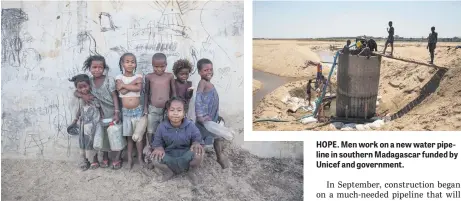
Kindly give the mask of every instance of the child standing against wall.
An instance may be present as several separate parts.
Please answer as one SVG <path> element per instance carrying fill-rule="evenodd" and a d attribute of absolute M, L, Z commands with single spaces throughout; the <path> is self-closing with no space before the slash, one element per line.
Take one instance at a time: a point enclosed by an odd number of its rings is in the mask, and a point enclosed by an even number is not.
<path fill-rule="evenodd" d="M 155 53 L 152 58 L 153 73 L 150 73 L 145 76 L 145 85 L 146 87 L 145 92 L 144 111 L 144 115 L 148 115 L 147 134 L 146 141 L 148 145 L 152 140 L 152 136 L 157 129 L 157 127 L 163 119 L 164 116 L 163 111 L 166 102 L 172 97 L 176 96 L 176 92 L 174 74 L 165 72 L 167 65 L 167 59 L 165 54 L 161 53 Z"/>
<path fill-rule="evenodd" d="M 98 99 L 94 99 L 90 101 L 83 101 L 80 97 L 78 100 L 78 108 L 76 117 L 73 121 L 73 125 L 80 121 L 79 140 L 79 146 L 81 150 L 81 155 L 83 160 L 80 167 L 83 171 L 88 170 L 91 166 L 91 169 L 95 169 L 99 167 L 98 158 L 96 152 L 93 147 L 94 138 L 96 134 L 101 134 L 102 130 L 101 126 L 100 121 L 104 115 Z M 78 93 L 87 96 L 91 93 L 90 80 L 89 76 L 84 74 L 80 74 L 75 76 L 68 81 L 73 81 Z M 94 161 L 90 164 L 89 160 Z"/>
<path fill-rule="evenodd" d="M 175 82 L 175 86 L 177 94 L 177 96 L 185 100 L 185 110 L 187 116 L 190 100 L 193 95 L 193 91 L 192 82 L 188 80 L 190 74 L 192 70 L 192 64 L 186 59 L 180 59 L 174 63 L 173 68 L 174 75 L 176 76 Z"/>
<path fill-rule="evenodd" d="M 208 59 L 200 59 L 197 63 L 197 68 L 198 68 L 201 79 L 198 85 L 197 89 L 195 105 L 196 119 L 196 124 L 199 129 L 204 140 L 206 145 L 213 143 L 217 156 L 217 160 L 223 169 L 227 168 L 229 166 L 229 162 L 227 156 L 223 152 L 223 147 L 224 139 L 215 135 L 207 130 L 203 125 L 206 121 L 210 121 L 217 122 L 220 120 L 219 111 L 219 97 L 216 89 L 210 81 L 213 76 L 213 66 L 212 62 Z"/>
<path fill-rule="evenodd" d="M 87 58 L 82 69 L 84 71 L 89 71 L 93 77 L 90 78 L 91 90 L 91 94 L 82 94 L 77 90 L 74 94 L 76 97 L 81 98 L 84 102 L 89 103 L 96 98 L 100 103 L 100 105 L 104 114 L 103 118 L 112 120 L 117 123 L 119 122 L 120 114 L 118 97 L 117 96 L 114 78 L 109 76 L 104 75 L 104 72 L 109 70 L 104 57 L 98 55 L 94 55 Z M 101 150 L 103 153 L 103 160 L 99 167 L 105 168 L 109 166 L 109 162 L 108 151 L 112 151 L 115 152 L 115 157 L 112 162 L 112 169 L 121 169 L 121 152 L 123 148 L 115 150 L 110 147 L 109 141 L 112 141 L 118 145 L 117 147 L 124 147 L 125 143 L 114 139 L 110 139 L 107 133 L 107 127 L 103 125 L 103 141 Z"/>
<path fill-rule="evenodd" d="M 143 113 L 143 109 L 140 103 L 140 92 L 142 88 L 142 74 L 135 74 L 136 66 L 136 57 L 131 53 L 126 53 L 121 56 L 119 63 L 120 68 L 123 74 L 116 76 L 116 86 L 119 93 L 119 96 L 122 100 L 122 106 L 123 136 L 127 136 L 128 148 L 128 160 L 129 168 L 131 169 L 133 165 L 133 161 L 132 159 L 133 155 L 132 151 L 133 151 L 134 142 L 132 138 L 136 125 Z M 137 148 L 138 158 L 139 163 L 143 168 L 144 164 L 142 154 L 143 144 L 142 140 L 136 143 Z"/>

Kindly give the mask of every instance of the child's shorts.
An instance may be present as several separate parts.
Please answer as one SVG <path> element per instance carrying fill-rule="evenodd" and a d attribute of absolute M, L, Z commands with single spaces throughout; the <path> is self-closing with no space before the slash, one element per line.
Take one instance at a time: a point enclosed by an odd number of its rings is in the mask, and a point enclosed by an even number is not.
<path fill-rule="evenodd" d="M 193 152 L 188 149 L 186 150 L 173 150 L 168 153 L 166 153 L 161 161 L 161 163 L 166 164 L 174 173 L 178 174 L 186 171 L 189 169 L 190 163 L 194 158 L 194 152 Z"/>
<path fill-rule="evenodd" d="M 142 113 L 143 111 L 141 106 L 136 107 L 138 108 L 130 109 L 122 108 L 123 134 L 123 136 L 132 136 L 135 129 L 137 123 L 142 116 Z"/>
<path fill-rule="evenodd" d="M 163 114 L 163 108 L 158 108 L 154 106 L 150 105 L 148 107 L 148 120 L 147 131 L 148 135 L 150 135 L 156 132 L 158 126 L 163 120 L 164 115 Z M 152 136 L 148 136 L 150 137 Z"/>

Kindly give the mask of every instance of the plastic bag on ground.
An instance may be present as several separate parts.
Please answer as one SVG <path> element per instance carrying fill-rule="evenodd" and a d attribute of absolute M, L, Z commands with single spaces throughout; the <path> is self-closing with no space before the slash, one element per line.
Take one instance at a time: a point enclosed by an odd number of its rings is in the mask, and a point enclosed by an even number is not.
<path fill-rule="evenodd" d="M 232 140 L 233 136 L 234 135 L 232 130 L 215 122 L 211 121 L 206 121 L 203 125 L 208 131 L 218 136 L 222 137 L 227 140 Z"/>
<path fill-rule="evenodd" d="M 110 147 L 112 151 L 120 151 L 124 149 L 124 148 L 127 144 L 125 137 L 123 137 L 122 130 L 122 125 L 120 124 L 110 124 L 108 128 L 107 129 L 107 134 L 109 139 Z"/>
<path fill-rule="evenodd" d="M 302 118 L 301 123 L 305 124 L 317 122 L 317 119 L 313 117 L 308 117 L 303 119 Z"/>
<path fill-rule="evenodd" d="M 338 129 L 342 129 L 340 128 L 344 127 L 344 123 L 340 122 L 334 122 L 330 124 L 332 128 Z"/>
<path fill-rule="evenodd" d="M 357 123 L 356 128 L 358 131 L 362 131 L 366 130 L 364 124 L 358 124 Z"/>
<path fill-rule="evenodd" d="M 137 121 L 134 132 L 132 137 L 133 141 L 138 142 L 142 141 L 145 131 L 146 133 L 147 125 L 147 115 L 144 115 Z"/>

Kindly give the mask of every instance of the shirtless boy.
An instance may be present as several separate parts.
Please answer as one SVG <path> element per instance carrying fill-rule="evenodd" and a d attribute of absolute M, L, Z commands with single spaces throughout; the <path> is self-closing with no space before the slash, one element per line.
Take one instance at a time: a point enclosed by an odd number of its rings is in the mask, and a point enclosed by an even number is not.
<path fill-rule="evenodd" d="M 167 65 L 167 59 L 165 54 L 161 53 L 155 53 L 152 58 L 153 73 L 150 73 L 145 76 L 145 88 L 144 115 L 148 115 L 147 138 L 147 143 L 150 147 L 150 142 L 152 142 L 152 136 L 156 131 L 158 126 L 163 119 L 163 111 L 165 107 L 165 103 L 172 97 L 176 97 L 176 93 L 174 75 L 171 73 L 165 72 Z"/>

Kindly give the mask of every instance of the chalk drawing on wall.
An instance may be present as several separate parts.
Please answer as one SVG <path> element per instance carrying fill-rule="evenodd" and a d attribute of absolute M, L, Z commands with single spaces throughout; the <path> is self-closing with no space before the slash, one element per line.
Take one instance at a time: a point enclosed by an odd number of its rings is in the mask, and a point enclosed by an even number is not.
<path fill-rule="evenodd" d="M 112 31 L 114 31 L 119 28 L 114 23 L 110 14 L 106 12 L 101 12 L 99 15 L 99 23 L 101 27 L 101 32 Z"/>
<path fill-rule="evenodd" d="M 110 2 L 114 10 L 118 11 L 117 12 L 121 10 L 123 7 L 123 1 L 119 0 L 110 0 Z"/>
<path fill-rule="evenodd" d="M 77 36 L 78 45 L 80 46 L 80 53 L 86 49 L 88 49 L 89 53 L 92 55 L 99 55 L 98 51 L 97 50 L 97 46 L 96 41 L 89 31 L 81 31 L 83 32 L 79 32 Z"/>
<path fill-rule="evenodd" d="M 22 24 L 28 20 L 28 16 L 22 9 L 16 8 L 9 8 L 7 9 L 2 9 L 1 17 L 2 39 L 2 65 L 7 64 L 11 66 L 19 67 L 21 62 L 20 57 L 20 52 L 22 49 L 23 42 L 20 36 L 20 31 L 22 27 Z"/>
<path fill-rule="evenodd" d="M 30 72 L 31 72 L 38 66 L 39 66 L 41 59 L 42 61 L 42 56 L 40 55 L 38 51 L 37 51 L 33 48 L 28 48 L 20 52 L 21 56 L 21 67 L 22 67 Z"/>

